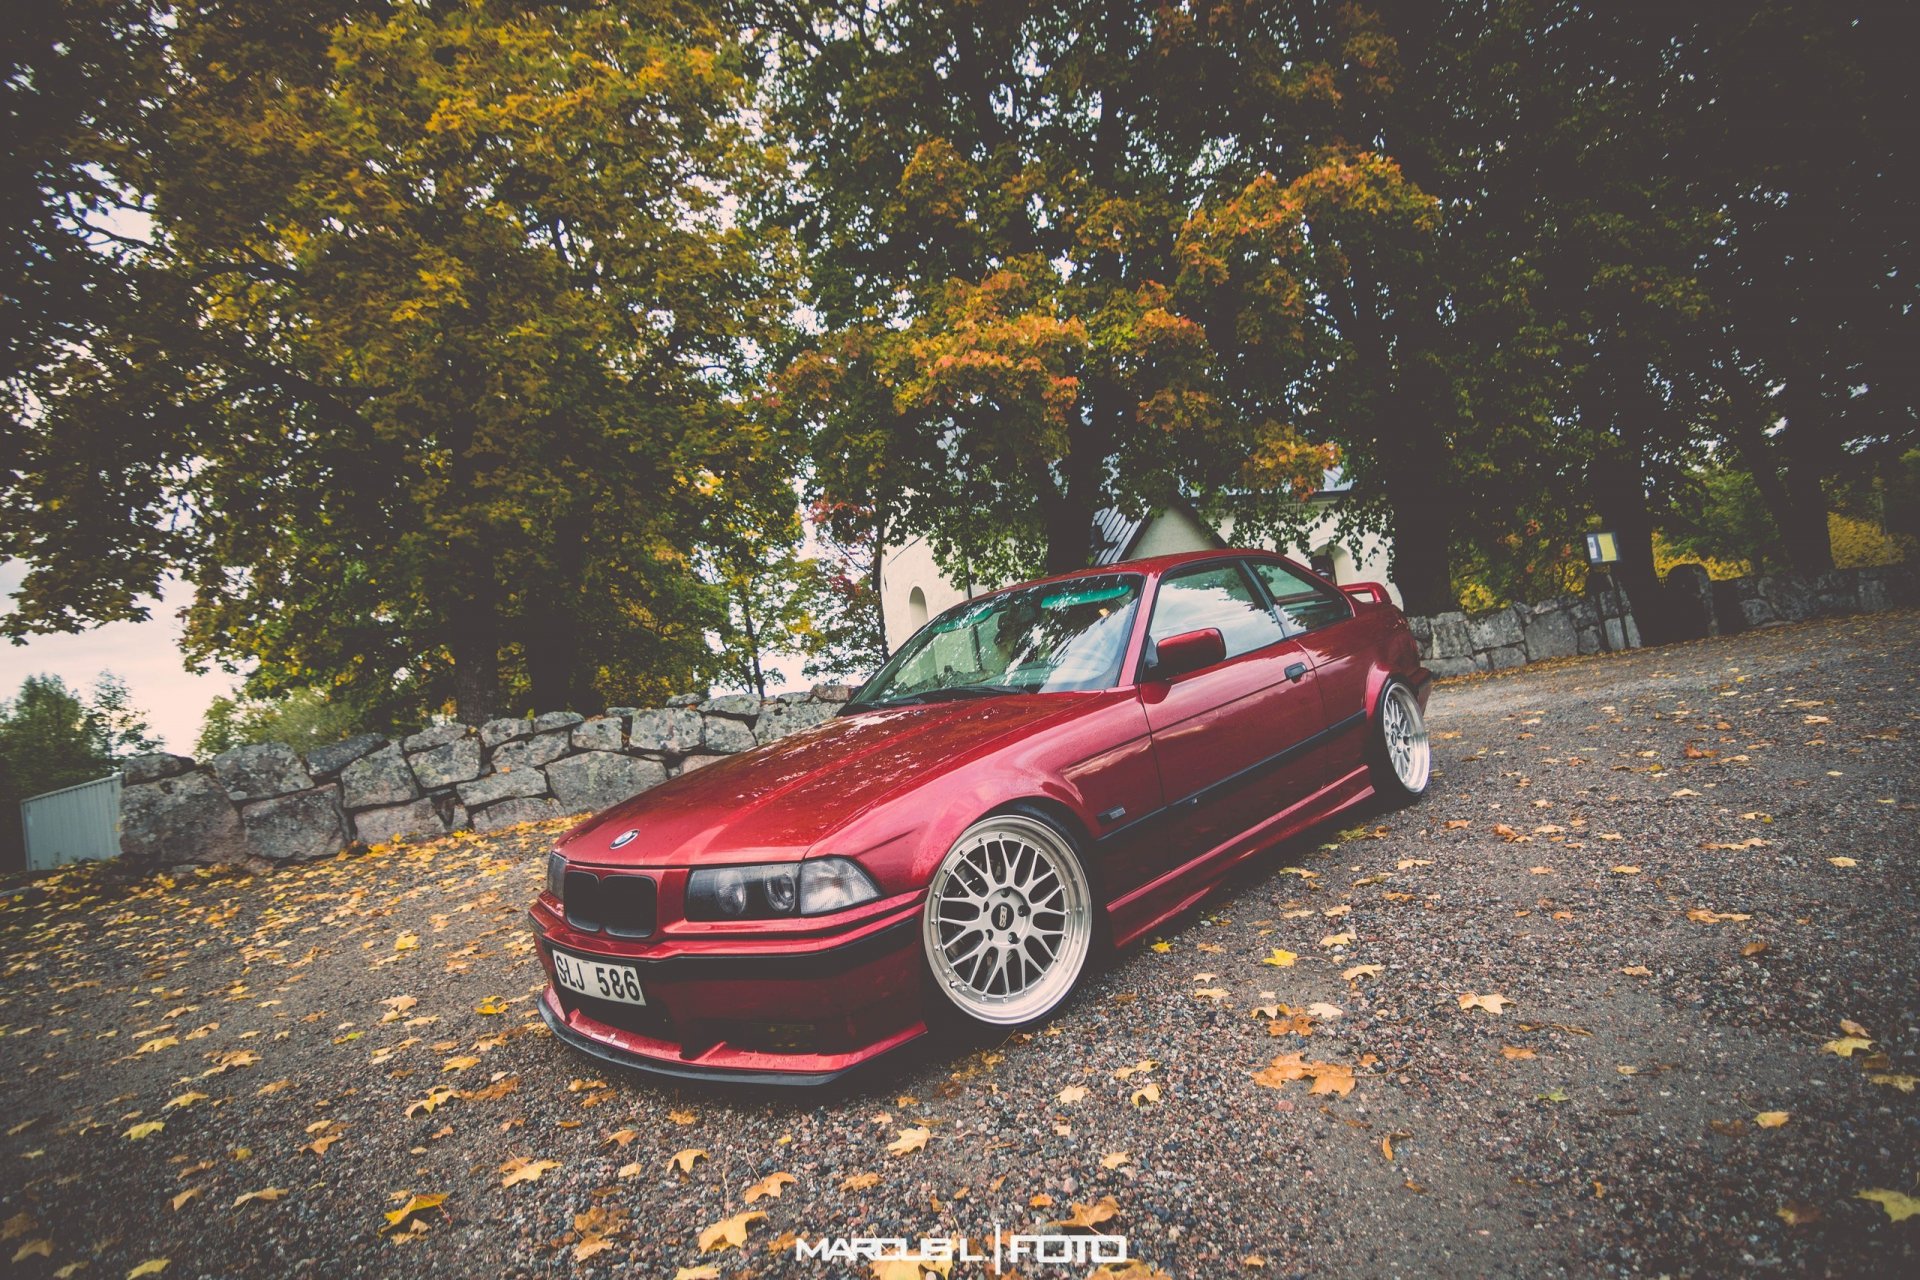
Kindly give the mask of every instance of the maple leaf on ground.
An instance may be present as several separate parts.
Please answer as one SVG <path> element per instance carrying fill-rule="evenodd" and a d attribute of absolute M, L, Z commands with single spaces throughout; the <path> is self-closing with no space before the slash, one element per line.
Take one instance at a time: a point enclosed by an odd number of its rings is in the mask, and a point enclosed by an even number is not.
<path fill-rule="evenodd" d="M 383 1214 L 386 1224 L 381 1230 L 383 1234 L 394 1230 L 417 1216 L 435 1210 L 445 1212 L 442 1207 L 447 1198 L 445 1194 L 418 1195 L 413 1193 L 400 1208 Z"/>
<path fill-rule="evenodd" d="M 744 1247 L 751 1223 L 768 1217 L 764 1212 L 750 1210 L 739 1213 L 707 1227 L 698 1234 L 698 1245 L 702 1253 L 713 1252 L 730 1247 Z"/>
<path fill-rule="evenodd" d="M 668 1164 L 669 1168 L 677 1168 L 681 1174 L 689 1174 L 695 1162 L 704 1158 L 709 1158 L 709 1153 L 706 1149 L 694 1148 L 680 1150 L 669 1158 Z"/>
<path fill-rule="evenodd" d="M 1262 959 L 1261 964 L 1273 967 L 1289 967 L 1295 964 L 1298 958 L 1295 953 L 1275 947 L 1268 956 Z"/>
<path fill-rule="evenodd" d="M 673 1280 L 720 1280 L 721 1274 L 717 1268 L 710 1265 L 704 1265 L 695 1267 L 681 1267 L 676 1270 Z"/>
<path fill-rule="evenodd" d="M 1125 1152 L 1111 1152 L 1102 1157 L 1101 1164 L 1103 1169 L 1110 1170 L 1116 1169 L 1131 1162 L 1131 1156 Z"/>
<path fill-rule="evenodd" d="M 1920 1083 L 1920 1077 L 1904 1074 L 1875 1074 L 1867 1076 L 1869 1083 L 1893 1087 L 1910 1094 L 1915 1091 L 1916 1083 Z"/>
<path fill-rule="evenodd" d="M 127 1138 L 137 1140 L 145 1138 L 164 1129 L 164 1123 L 159 1121 L 150 1121 L 133 1125 L 123 1134 Z"/>
<path fill-rule="evenodd" d="M 931 1135 L 930 1129 L 924 1126 L 898 1129 L 896 1140 L 888 1145 L 887 1150 L 890 1154 L 899 1156 L 923 1149 Z"/>
<path fill-rule="evenodd" d="M 1057 1096 L 1057 1101 L 1063 1105 L 1069 1105 L 1077 1102 L 1088 1096 L 1088 1091 L 1085 1087 L 1078 1085 L 1069 1085 L 1061 1090 Z"/>
<path fill-rule="evenodd" d="M 1069 1217 L 1051 1223 L 1052 1226 L 1092 1231 L 1102 1223 L 1111 1220 L 1120 1213 L 1115 1197 L 1108 1195 L 1091 1204 L 1071 1203 Z"/>
<path fill-rule="evenodd" d="M 1384 966 L 1379 964 L 1363 964 L 1349 968 L 1342 973 L 1342 978 L 1352 983 L 1362 978 L 1368 978 L 1377 977 L 1384 972 Z"/>
<path fill-rule="evenodd" d="M 1501 1014 L 1512 1001 L 1500 994 L 1462 994 L 1458 997 L 1460 1010 L 1465 1011 L 1477 1008 L 1495 1015 Z"/>
<path fill-rule="evenodd" d="M 1131 1066 L 1116 1069 L 1113 1074 L 1115 1079 L 1124 1081 L 1135 1075 L 1147 1074 L 1160 1064 L 1155 1060 L 1142 1060 Z"/>
<path fill-rule="evenodd" d="M 856 1191 L 868 1189 L 879 1183 L 880 1175 L 874 1172 L 865 1172 L 848 1176 L 840 1183 L 840 1191 Z"/>
<path fill-rule="evenodd" d="M 1133 1091 L 1130 1096 L 1130 1104 L 1137 1108 L 1160 1102 L 1161 1092 L 1158 1082 L 1150 1082 L 1140 1088 Z"/>
<path fill-rule="evenodd" d="M 166 1270 L 170 1260 L 165 1257 L 145 1260 L 129 1271 L 127 1280 L 139 1280 L 143 1277 L 157 1275 Z"/>
<path fill-rule="evenodd" d="M 1530 1048 L 1525 1048 L 1507 1045 L 1502 1047 L 1502 1055 L 1509 1060 L 1534 1060 L 1537 1056 L 1536 1051 Z"/>
<path fill-rule="evenodd" d="M 235 1200 L 232 1207 L 236 1207 L 255 1200 L 274 1202 L 284 1197 L 288 1193 L 284 1188 L 268 1187 L 259 1190 L 241 1194 Z"/>
<path fill-rule="evenodd" d="M 1806 1225 L 1819 1220 L 1824 1215 L 1818 1207 L 1798 1202 L 1790 1202 L 1775 1211 L 1777 1216 L 1790 1226 Z"/>
<path fill-rule="evenodd" d="M 1830 1053 L 1843 1057 L 1850 1057 L 1855 1051 L 1869 1048 L 1874 1044 L 1872 1040 L 1856 1036 L 1846 1036 L 1825 1043 L 1821 1047 L 1821 1051 Z"/>
<path fill-rule="evenodd" d="M 773 1173 L 747 1189 L 744 1194 L 744 1202 L 751 1204 L 762 1198 L 779 1199 L 785 1187 L 797 1181 L 796 1176 L 784 1171 Z"/>
<path fill-rule="evenodd" d="M 510 1187 L 521 1183 L 537 1181 L 547 1171 L 560 1167 L 560 1162 L 551 1160 L 536 1160 L 521 1156 L 514 1156 L 500 1166 L 499 1171 L 502 1175 L 501 1186 Z"/>
<path fill-rule="evenodd" d="M 1782 1111 L 1759 1112 L 1755 1117 L 1756 1126 L 1762 1128 L 1776 1128 L 1784 1126 L 1790 1118 L 1789 1113 Z"/>
<path fill-rule="evenodd" d="M 691 1111 L 673 1110 L 668 1113 L 668 1119 L 677 1126 L 690 1126 L 697 1122 L 697 1114 Z"/>
<path fill-rule="evenodd" d="M 1893 1222 L 1897 1223 L 1920 1213 L 1920 1199 L 1899 1191 L 1882 1189 L 1868 1189 L 1856 1193 L 1856 1198 L 1876 1202 L 1881 1205 Z"/>

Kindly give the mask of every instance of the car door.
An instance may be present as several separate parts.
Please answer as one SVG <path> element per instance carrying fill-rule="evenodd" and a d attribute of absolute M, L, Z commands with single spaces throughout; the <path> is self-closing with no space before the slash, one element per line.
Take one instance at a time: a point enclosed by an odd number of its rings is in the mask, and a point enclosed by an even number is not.
<path fill-rule="evenodd" d="M 1199 856 L 1312 793 L 1319 786 L 1319 764 L 1310 752 L 1289 754 L 1289 748 L 1314 736 L 1323 725 L 1322 703 L 1313 686 L 1312 665 L 1299 644 L 1288 639 L 1262 591 L 1239 559 L 1223 559 L 1176 570 L 1160 581 L 1148 629 L 1149 644 L 1201 628 L 1218 628 L 1225 642 L 1226 658 L 1214 665 L 1164 681 L 1145 674 L 1139 687 L 1171 820 L 1160 855 L 1169 869 Z"/>
<path fill-rule="evenodd" d="M 1311 665 L 1326 724 L 1332 731 L 1316 749 L 1325 767 L 1324 782 L 1332 782 L 1364 766 L 1366 696 L 1369 667 L 1353 641 L 1354 604 L 1343 592 L 1304 574 L 1282 559 L 1253 558 L 1248 563 L 1273 603 L 1288 637 L 1302 649 Z"/>

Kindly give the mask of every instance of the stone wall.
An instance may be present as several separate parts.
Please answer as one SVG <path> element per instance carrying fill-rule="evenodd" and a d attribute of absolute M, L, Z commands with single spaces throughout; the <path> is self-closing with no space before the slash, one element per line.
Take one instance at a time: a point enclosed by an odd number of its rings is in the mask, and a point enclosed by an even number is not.
<path fill-rule="evenodd" d="M 300 754 L 282 743 L 237 747 L 203 762 L 167 754 L 138 757 L 124 767 L 121 815 L 123 857 L 146 864 L 235 863 L 257 858 L 281 863 L 329 857 L 356 843 L 377 844 L 398 838 L 427 839 L 468 827 L 483 831 L 524 822 L 596 811 L 692 769 L 829 719 L 852 694 L 847 686 L 821 685 L 808 692 L 767 699 L 743 695 L 678 697 L 660 709 L 614 708 L 592 718 L 569 712 L 490 721 L 482 725 L 439 724 L 398 740 L 367 733 Z"/>
<path fill-rule="evenodd" d="M 1425 663 L 1440 677 L 1501 670 L 1544 659 L 1639 648 L 1642 636 L 1623 594 L 1617 595 L 1601 581 L 1599 588 L 1580 598 L 1565 597 L 1534 605 L 1515 605 L 1471 615 L 1457 612 L 1409 618 Z M 1668 572 L 1663 584 L 1666 625 L 1672 639 L 1695 639 L 1778 623 L 1920 604 L 1920 582 L 1910 566 L 1838 570 L 1813 577 L 1787 573 L 1713 581 L 1699 564 L 1680 564 Z"/>
<path fill-rule="evenodd" d="M 1409 618 L 1425 664 L 1440 677 L 1506 669 L 1549 658 L 1617 651 L 1640 646 L 1640 633 L 1623 595 L 1600 589 L 1581 598 L 1563 597 L 1532 605 L 1518 604 L 1474 614 L 1455 612 Z"/>

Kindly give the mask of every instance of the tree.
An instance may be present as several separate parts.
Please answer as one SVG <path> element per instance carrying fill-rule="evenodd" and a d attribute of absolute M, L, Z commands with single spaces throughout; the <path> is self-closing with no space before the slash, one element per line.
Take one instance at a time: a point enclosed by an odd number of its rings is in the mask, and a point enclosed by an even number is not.
<path fill-rule="evenodd" d="M 68 629 L 137 612 L 168 567 L 191 577 L 190 657 L 249 669 L 247 693 L 268 698 L 316 683 L 388 720 L 416 720 L 447 705 L 476 720 L 511 705 L 550 709 L 656 696 L 704 676 L 725 601 L 694 569 L 703 533 L 743 491 L 786 489 L 782 440 L 751 422 L 742 391 L 783 323 L 788 266 L 781 237 L 750 227 L 730 193 L 772 183 L 781 161 L 752 131 L 743 67 L 730 36 L 702 8 L 661 0 L 602 5 L 271 3 L 177 5 L 156 136 L 134 170 L 153 210 L 153 246 L 136 254 L 159 296 L 142 315 L 69 354 L 20 430 L 22 465 L 0 481 L 25 518 L 0 533 L 0 550 L 33 563 L 9 631 Z"/>
<path fill-rule="evenodd" d="M 804 673 L 813 678 L 866 678 L 883 665 L 888 655 L 880 582 L 884 546 L 880 536 L 881 522 L 871 508 L 821 499 L 810 508 L 807 517 L 820 553 L 811 610 L 816 638 L 816 650 L 807 660 Z"/>
<path fill-rule="evenodd" d="M 104 777 L 124 758 L 160 749 L 148 732 L 144 716 L 133 706 L 124 682 L 110 672 L 103 672 L 89 698 L 78 696 L 57 675 L 28 676 L 13 699 L 0 701 L 0 868 L 13 868 L 25 864 L 19 804 L 24 799 Z"/>
<path fill-rule="evenodd" d="M 366 725 L 356 709 L 327 699 L 319 690 L 297 690 L 272 701 L 223 696 L 215 698 L 206 711 L 194 751 L 204 758 L 238 746 L 269 742 L 287 743 L 300 752 L 341 740 Z"/>
<path fill-rule="evenodd" d="M 1713 103 L 1703 115 L 1696 154 L 1726 207 L 1726 231 L 1716 244 L 1709 274 L 1730 354 L 1723 365 L 1740 455 L 1754 474 L 1794 567 L 1808 573 L 1832 568 L 1827 482 L 1872 467 L 1897 470 L 1900 455 L 1920 441 L 1920 388 L 1911 354 L 1920 325 L 1920 197 L 1913 191 L 1915 90 L 1906 52 L 1917 30 L 1910 11 L 1901 6 L 1798 5 L 1777 2 L 1731 10 L 1706 9 L 1700 25 L 1700 77 Z"/>
<path fill-rule="evenodd" d="M 876 509 L 891 530 L 925 533 L 944 568 L 988 581 L 1088 563 L 1094 512 L 1111 503 L 1138 510 L 1247 483 L 1306 492 L 1318 483 L 1329 453 L 1305 445 L 1289 416 L 1231 404 L 1230 354 L 1179 292 L 1178 235 L 1231 148 L 1194 83 L 1234 69 L 1240 35 L 1233 23 L 1197 24 L 1182 10 L 1097 0 L 1034 8 L 949 3 L 879 5 L 856 11 L 824 1 L 763 7 L 755 16 L 773 67 L 771 120 L 806 162 L 805 183 L 786 215 L 808 253 L 817 339 L 791 363 L 782 405 L 811 426 L 825 495 Z"/>

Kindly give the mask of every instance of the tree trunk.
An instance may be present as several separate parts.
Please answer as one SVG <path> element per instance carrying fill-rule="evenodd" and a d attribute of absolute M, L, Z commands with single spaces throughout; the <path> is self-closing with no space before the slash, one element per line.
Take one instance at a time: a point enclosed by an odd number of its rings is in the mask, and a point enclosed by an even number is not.
<path fill-rule="evenodd" d="M 463 723 L 478 724 L 496 717 L 501 711 L 499 663 L 498 616 L 488 601 L 469 597 L 450 610 L 450 633 L 448 645 L 454 668 L 456 714 Z"/>
<path fill-rule="evenodd" d="M 1592 472 L 1595 503 L 1604 524 L 1615 533 L 1621 560 L 1611 569 L 1626 593 L 1643 644 L 1659 644 L 1671 636 L 1664 590 L 1654 559 L 1652 541 L 1654 529 L 1636 448 L 1626 442 L 1594 460 Z"/>
<path fill-rule="evenodd" d="M 751 605 L 747 592 L 742 590 L 739 600 L 751 676 L 755 695 L 765 699 L 765 685 Z"/>
<path fill-rule="evenodd" d="M 1043 500 L 1046 536 L 1045 573 L 1054 575 L 1088 567 L 1092 558 L 1093 521 L 1104 492 L 1102 481 L 1111 445 L 1124 413 L 1120 390 L 1102 378 L 1093 386 L 1090 421 L 1069 432 L 1069 453 L 1059 463 L 1062 485 L 1047 483 L 1041 492 L 1053 495 Z"/>
<path fill-rule="evenodd" d="M 1825 495 L 1821 482 L 1824 475 L 1820 430 L 1829 407 L 1823 401 L 1817 381 L 1809 374 L 1792 374 L 1780 395 L 1786 423 L 1779 435 L 1785 466 L 1785 488 L 1791 504 L 1781 531 L 1790 562 L 1799 573 L 1811 575 L 1830 571 L 1834 566 Z"/>
<path fill-rule="evenodd" d="M 1458 600 L 1451 585 L 1451 513 L 1445 508 L 1451 499 L 1434 474 L 1408 460 L 1396 460 L 1383 467 L 1384 490 L 1392 512 L 1392 577 L 1401 594 L 1403 607 L 1409 615 L 1424 616 L 1457 610 Z"/>
<path fill-rule="evenodd" d="M 584 569 L 588 521 L 584 515 L 569 512 L 556 520 L 543 581 L 529 586 L 525 593 L 519 629 L 534 712 L 590 709 L 583 704 L 592 700 L 591 673 L 582 669 L 578 602 Z"/>

